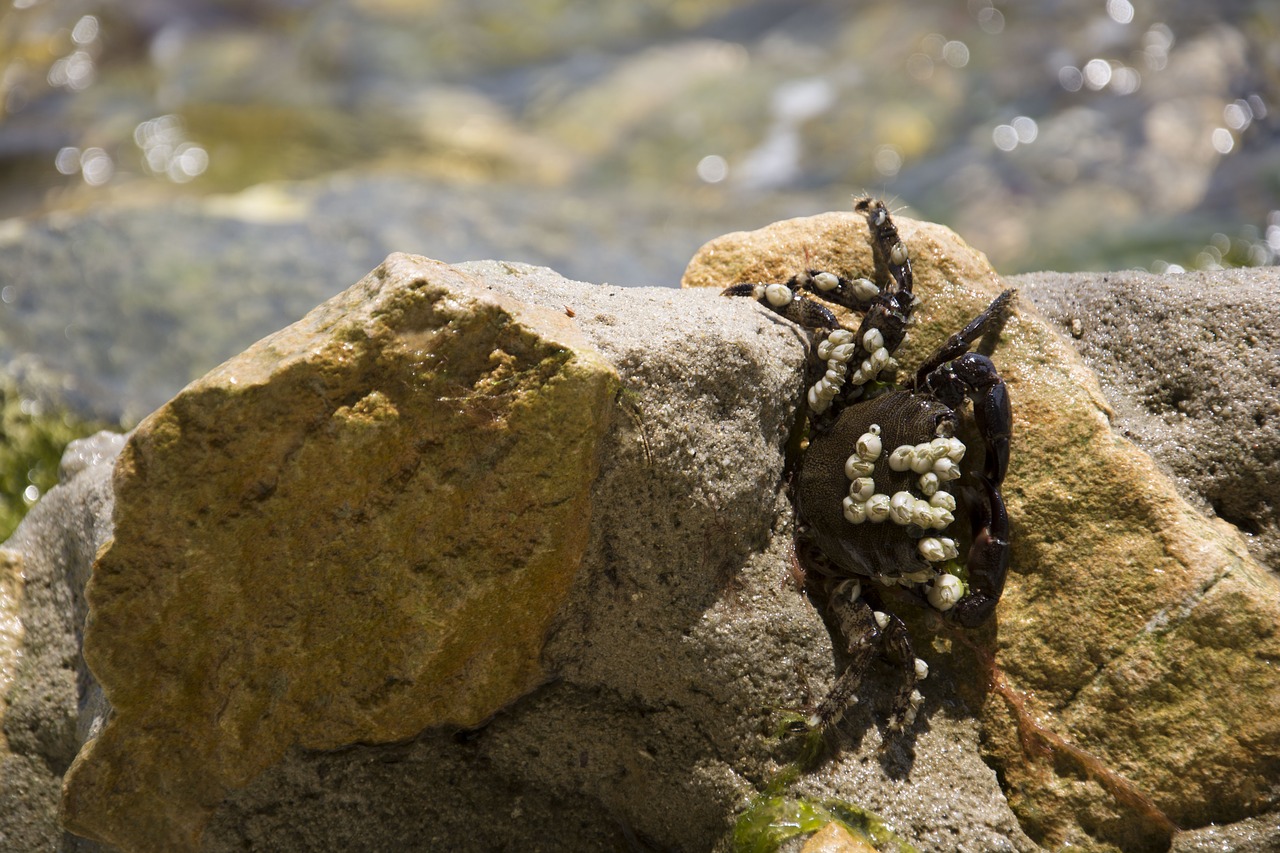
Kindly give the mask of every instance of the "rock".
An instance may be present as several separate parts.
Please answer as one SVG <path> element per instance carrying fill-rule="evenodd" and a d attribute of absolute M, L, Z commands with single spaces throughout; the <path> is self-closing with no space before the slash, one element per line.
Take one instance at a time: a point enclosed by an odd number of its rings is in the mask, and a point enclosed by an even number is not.
<path fill-rule="evenodd" d="M 1132 850 L 1167 847 L 1175 825 L 1190 828 L 1249 817 L 1269 808 L 1280 755 L 1280 676 L 1269 663 L 1280 651 L 1280 583 L 1250 557 L 1238 531 L 1187 506 L 1149 457 L 1112 431 L 1110 406 L 1077 353 L 1023 298 L 993 351 L 1015 404 L 1014 452 L 1004 490 L 1014 531 L 1011 576 L 994 626 L 975 635 L 976 655 L 955 644 L 956 672 L 965 673 L 959 693 L 982 706 L 983 746 L 1027 832 L 1041 844 Z M 805 260 L 814 268 L 859 275 L 872 267 L 865 224 L 852 214 L 826 214 L 720 238 L 704 247 L 686 272 L 685 286 L 722 287 L 739 281 L 782 281 Z M 942 227 L 902 220 L 898 223 L 913 258 L 919 318 L 899 359 L 908 367 L 982 308 L 1003 285 L 982 257 Z"/>
<path fill-rule="evenodd" d="M 95 554 L 109 536 L 113 497 L 109 481 L 113 461 L 124 439 L 111 432 L 70 443 L 63 461 L 76 460 L 61 471 L 61 482 L 45 494 L 0 551 L 0 755 L 0 850 L 55 849 L 62 835 L 57 814 L 62 777 L 101 711 L 100 697 L 79 655 L 78 639 L 85 612 L 82 592 Z"/>
<path fill-rule="evenodd" d="M 1280 459 L 1280 314 L 1274 295 L 1280 290 L 1280 275 L 1273 266 L 1259 269 L 1155 275 L 1134 271 L 1102 274 L 1036 273 L 1011 279 L 1061 331 L 1072 336 L 1075 346 L 1100 379 L 1105 393 L 1115 408 L 1114 426 L 1166 467 L 1189 500 L 1243 530 L 1256 559 L 1280 574 L 1280 477 L 1275 476 Z"/>
<path fill-rule="evenodd" d="M 602 287 L 567 281 L 546 270 L 494 262 L 454 268 L 400 255 L 359 287 L 198 382 L 140 427 L 117 464 L 115 540 L 102 553 L 91 588 L 87 655 L 115 709 L 100 733 L 101 709 L 88 713 L 87 742 L 67 778 L 64 808 L 69 826 L 130 850 L 193 845 L 205 823 L 200 849 L 601 849 L 635 841 L 672 848 L 708 849 L 725 837 L 736 811 L 796 754 L 772 734 L 775 708 L 797 706 L 831 678 L 831 649 L 820 618 L 785 578 L 788 508 L 780 498 L 781 447 L 789 431 L 803 350 L 794 332 L 763 311 L 704 292 Z M 430 444 L 422 431 L 309 466 L 305 499 L 287 503 L 314 443 L 388 432 L 372 415 L 395 405 L 400 419 L 448 398 L 423 372 L 416 401 L 386 385 L 387 406 L 361 406 L 374 394 L 356 381 L 377 350 L 387 370 L 402 355 L 392 325 L 441 315 L 482 318 L 465 338 L 505 331 L 509 341 L 536 319 L 545 336 L 526 335 L 527 353 L 550 332 L 575 343 L 568 364 L 584 361 L 578 383 L 596 384 L 604 398 L 538 437 L 554 449 L 529 453 L 527 467 L 550 458 L 573 484 L 590 483 L 590 462 L 574 461 L 568 438 L 603 429 L 589 454 L 600 462 L 586 507 L 567 499 L 560 531 L 591 527 L 568 588 L 521 594 L 509 575 L 500 590 L 519 612 L 493 605 L 483 619 L 453 621 L 460 634 L 515 633 L 550 602 L 560 607 L 543 645 L 499 659 L 538 663 L 534 679 L 509 678 L 510 702 L 496 689 L 468 705 L 455 694 L 480 695 L 484 661 L 471 665 L 466 681 L 429 680 L 358 693 L 407 668 L 432 625 L 396 623 L 394 606 L 374 614 L 364 601 L 417 565 L 393 550 L 421 541 L 425 515 L 375 529 L 417 487 L 386 459 Z M 908 777 L 853 770 L 844 793 L 884 808 L 887 819 L 953 840 L 984 848 L 1020 834 L 992 773 L 977 757 L 975 724 L 943 717 L 920 740 L 921 759 Z M 286 554 L 267 555 L 266 533 L 226 531 L 261 522 L 271 509 L 303 544 L 311 519 L 324 519 L 355 547 L 382 544 L 400 560 L 372 557 L 361 588 L 331 582 L 344 557 L 337 542 L 314 560 L 309 589 Z M 383 502 L 364 524 L 324 515 L 334 492 L 344 488 L 351 504 L 382 487 Z M 415 289 L 435 296 L 434 311 L 377 311 Z M 410 689 L 430 693 L 433 682 L 450 689 L 451 715 L 444 699 L 389 706 Z M 103 453 L 68 453 L 65 470 L 101 471 Z M 289 645 L 290 629 L 343 640 Z M 58 704 L 74 732 L 76 695 L 68 689 Z M 430 591 L 409 590 L 399 601 L 431 605 Z M 459 340 L 450 379 L 471 364 Z M 934 808 L 936 791 L 949 790 L 955 811 Z M 300 709 L 289 700 L 325 689 L 328 694 Z M 271 468 L 269 453 L 289 446 L 289 463 Z M 345 343 L 353 348 L 343 363 L 325 357 Z M 571 376 L 546 383 L 567 398 Z M 182 566 L 183 585 L 170 583 L 165 567 Z M 510 492 L 529 498 L 529 472 Z M 448 594 L 445 573 L 422 574 Z M 475 533 L 480 508 L 457 529 Z M 202 662 L 231 648 L 221 669 Z M 251 636 L 256 656 L 233 652 Z M 74 618 L 65 618 L 64 636 L 74 644 Z M 362 697 L 366 706 L 333 721 Z M 275 490 L 259 486 L 275 470 Z M 74 839 L 68 849 L 97 849 Z"/>
<path fill-rule="evenodd" d="M 616 191 L 586 191 L 549 200 L 545 187 L 453 185 L 415 175 L 377 172 L 255 187 L 242 193 L 173 202 L 101 207 L 39 219 L 0 221 L 0 268 L 6 270 L 4 311 L 0 311 L 0 357 L 7 371 L 84 415 L 135 424 L 179 392 L 188 382 L 301 316 L 365 274 L 392 251 L 418 251 L 446 260 L 510 256 L 553 267 L 565 275 L 625 285 L 676 283 L 690 254 L 703 242 L 753 215 L 739 207 L 729 216 L 716 199 L 631 197 L 620 210 Z M 759 201 L 753 218 L 766 222 L 767 201 Z"/>
<path fill-rule="evenodd" d="M 507 708 L 479 731 L 429 730 L 405 745 L 353 747 L 338 753 L 295 750 L 223 804 L 205 834 L 205 849 L 220 852 L 283 843 L 284 849 L 390 849 L 410 843 L 423 847 L 601 849 L 632 843 L 671 849 L 707 850 L 725 839 L 736 811 L 795 754 L 772 735 L 776 708 L 795 707 L 827 684 L 832 668 L 830 642 L 818 616 L 787 580 L 788 507 L 779 500 L 781 453 L 799 384 L 800 345 L 795 332 L 766 312 L 705 292 L 600 287 L 565 281 L 547 270 L 487 262 L 458 268 L 503 293 L 574 314 L 574 322 L 622 377 L 623 390 L 604 442 L 592 503 L 592 534 L 574 590 L 543 655 L 555 679 Z M 921 741 L 922 759 L 909 777 L 893 777 L 853 765 L 839 793 L 885 810 L 885 820 L 933 832 L 937 849 L 950 849 L 955 838 L 977 849 L 998 849 L 1005 836 L 1022 837 L 990 771 L 979 759 L 972 720 L 941 720 Z M 936 791 L 949 790 L 955 811 L 936 809 Z"/>
<path fill-rule="evenodd" d="M 1272 674 L 1275 585 L 1227 525 L 1199 517 L 1142 454 L 1110 432 L 1102 392 L 1068 347 L 1023 301 L 994 352 L 1016 403 L 1017 451 L 1006 488 L 1017 535 L 1013 578 L 993 628 L 965 637 L 914 635 L 931 669 L 921 720 L 908 738 L 884 741 L 880 730 L 896 681 L 875 667 L 842 728 L 842 750 L 814 771 L 795 776 L 796 744 L 775 737 L 779 713 L 823 695 L 836 671 L 823 622 L 786 575 L 791 510 L 781 492 L 782 454 L 801 389 L 802 335 L 761 306 L 705 290 L 626 289 L 570 282 L 545 269 L 491 262 L 454 267 L 396 255 L 366 281 L 194 384 L 140 427 L 117 463 L 115 540 L 97 562 L 85 651 L 115 716 L 92 703 L 79 715 L 72 676 L 47 710 L 46 739 L 67 757 L 84 738 L 63 801 L 69 826 L 127 849 L 273 850 L 727 848 L 735 817 L 766 790 L 873 811 L 920 850 L 1036 850 L 1035 842 L 1134 849 L 1169 838 L 1167 827 L 1142 825 L 1140 789 L 1183 826 L 1261 813 L 1277 736 L 1261 712 L 1277 695 Z M 690 281 L 770 276 L 808 254 L 815 266 L 869 269 L 865 227 L 853 216 L 831 215 L 713 243 L 690 268 Z M 925 302 L 902 359 L 908 364 L 985 303 L 1001 282 L 948 230 L 903 220 Z M 429 671 L 445 624 L 478 646 L 455 680 Z M 75 666 L 75 585 L 65 581 L 57 655 L 42 659 L 47 672 Z M 63 548 L 28 531 L 64 493 L 53 489 L 6 547 L 24 559 Z M 491 503 L 448 515 L 429 481 L 447 482 Z M 523 587 L 497 567 L 537 562 L 520 556 L 546 552 L 548 581 Z M 60 535 L 76 539 L 87 511 L 105 523 L 111 508 L 85 498 Z M 490 521 L 510 497 L 540 522 Z M 471 593 L 475 618 L 434 616 Z M 507 446 L 492 436 L 538 422 L 544 427 Z M 62 552 L 84 578 L 95 547 Z M 432 334 L 451 356 L 415 373 L 425 359 Z M 464 336 L 429 331 L 445 319 L 472 320 Z M 1256 696 L 1256 707 L 1229 708 L 1234 683 Z M 272 550 L 271 525 L 291 532 L 293 548 Z M 106 467 L 87 451 L 88 466 L 67 489 Z M 1213 773 L 1243 785 L 1237 791 L 1213 790 Z M 41 790 L 56 790 L 58 766 L 50 764 Z M 467 398 L 446 380 L 488 391 Z M 498 461 L 463 478 L 476 457 Z M 527 382 L 517 406 L 508 379 Z M 557 487 L 564 500 L 536 500 Z"/>
<path fill-rule="evenodd" d="M 1212 826 L 1179 834 L 1174 840 L 1170 853 L 1217 853 L 1224 850 L 1233 853 L 1270 853 L 1280 848 L 1280 812 L 1272 812 L 1261 817 L 1244 820 L 1228 826 Z"/>
<path fill-rule="evenodd" d="M 137 427 L 116 464 L 114 539 L 99 555 L 89 586 L 84 655 L 115 711 L 107 726 L 80 754 L 65 783 L 66 820 L 72 831 L 129 849 L 194 847 L 210 813 L 232 788 L 242 787 L 295 746 L 312 749 L 401 740 L 434 725 L 475 726 L 545 678 L 538 659 L 551 618 L 569 590 L 587 541 L 589 492 L 617 378 L 611 367 L 588 348 L 565 317 L 497 298 L 444 265 L 395 256 L 359 284 L 197 381 Z"/>
<path fill-rule="evenodd" d="M 876 853 L 876 848 L 866 841 L 852 834 L 838 823 L 831 822 L 808 839 L 800 853 Z"/>

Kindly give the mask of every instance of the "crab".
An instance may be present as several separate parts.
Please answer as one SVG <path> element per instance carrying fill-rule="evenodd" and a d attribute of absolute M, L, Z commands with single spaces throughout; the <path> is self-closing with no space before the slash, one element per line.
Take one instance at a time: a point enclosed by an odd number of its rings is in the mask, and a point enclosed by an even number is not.
<path fill-rule="evenodd" d="M 842 641 L 848 662 L 826 697 L 794 723 L 797 730 L 828 730 L 854 702 L 866 669 L 878 650 L 903 672 L 888 728 L 899 733 L 913 725 L 924 698 L 916 685 L 928 676 L 928 664 L 916 656 L 906 625 L 886 604 L 904 601 L 933 611 L 959 626 L 972 629 L 989 621 L 1001 596 L 1008 568 L 1010 526 L 1000 490 L 1010 460 L 1011 408 L 1006 386 L 989 356 L 969 351 L 975 342 L 1000 325 L 1016 291 L 1007 290 L 924 361 L 902 386 L 887 381 L 898 369 L 894 354 L 903 342 L 915 302 L 910 254 L 883 202 L 868 197 L 854 202 L 869 224 L 877 265 L 887 272 L 885 285 L 817 270 L 801 271 L 785 283 L 741 283 L 723 290 L 723 295 L 750 298 L 811 331 L 801 418 L 807 418 L 808 448 L 789 478 L 789 493 L 795 509 L 794 556 L 806 588 Z M 864 313 L 856 330 L 842 325 L 823 301 Z"/>

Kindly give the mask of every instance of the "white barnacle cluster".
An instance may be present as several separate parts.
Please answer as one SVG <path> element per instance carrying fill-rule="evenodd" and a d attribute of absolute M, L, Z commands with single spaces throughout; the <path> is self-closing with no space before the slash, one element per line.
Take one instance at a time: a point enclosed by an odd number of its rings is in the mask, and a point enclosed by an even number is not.
<path fill-rule="evenodd" d="M 817 345 L 817 356 L 827 363 L 827 371 L 808 391 L 808 401 L 810 409 L 817 414 L 827 409 L 845 381 L 846 367 L 857 351 L 853 332 L 845 329 L 836 329 Z"/>
<path fill-rule="evenodd" d="M 827 371 L 808 391 L 809 406 L 816 414 L 825 411 L 846 381 L 846 368 L 858 350 L 854 333 L 845 329 L 837 329 L 817 345 L 817 357 L 827 362 Z M 862 349 L 870 355 L 847 377 L 849 383 L 860 386 L 877 378 L 882 371 L 897 368 L 897 364 L 886 347 L 883 335 L 879 330 L 873 328 L 864 333 L 861 342 Z"/>
<path fill-rule="evenodd" d="M 854 296 L 865 303 L 871 301 L 880 295 L 881 289 L 872 281 L 864 277 L 860 277 L 849 282 L 849 286 Z M 841 283 L 840 278 L 829 272 L 819 272 L 807 279 L 818 292 L 828 293 L 837 289 Z"/>
<path fill-rule="evenodd" d="M 954 521 L 955 497 L 941 488 L 942 483 L 959 477 L 958 463 L 966 448 L 957 438 L 940 437 L 931 442 L 918 445 L 904 445 L 894 450 L 888 457 L 889 468 L 899 472 L 910 470 L 920 474 L 919 487 L 925 499 L 904 490 L 891 495 L 876 492 L 873 475 L 875 463 L 883 453 L 880 425 L 873 424 L 856 441 L 854 454 L 846 459 L 845 472 L 851 483 L 848 496 L 843 500 L 843 512 L 847 520 L 855 524 L 867 522 L 878 523 L 888 520 L 901 526 L 914 525 L 925 530 L 943 530 Z M 942 562 L 959 556 L 954 539 L 925 536 L 917 545 L 921 555 L 931 562 Z"/>

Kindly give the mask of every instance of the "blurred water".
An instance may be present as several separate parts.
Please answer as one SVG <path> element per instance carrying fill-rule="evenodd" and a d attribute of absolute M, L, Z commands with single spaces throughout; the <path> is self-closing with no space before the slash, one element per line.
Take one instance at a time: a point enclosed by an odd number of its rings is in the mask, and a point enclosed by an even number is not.
<path fill-rule="evenodd" d="M 890 196 L 908 213 L 950 224 L 1005 272 L 1143 267 L 1155 270 L 1273 263 L 1280 254 L 1280 3 L 1071 0 L 1020 2 L 654 0 L 626 3 L 472 0 L 202 0 L 11 0 L 0 16 L 0 218 L 0 253 L 0 351 L 14 372 L 54 371 L 67 384 L 130 397 L 129 411 L 146 405 L 353 280 L 389 250 L 406 249 L 453 261 L 486 256 L 546 263 L 576 277 L 626 284 L 673 284 L 699 242 L 721 232 L 843 206 L 864 189 Z M 301 181 L 227 202 L 224 194 L 279 181 Z M 173 353 L 172 365 L 154 364 L 158 338 Z"/>

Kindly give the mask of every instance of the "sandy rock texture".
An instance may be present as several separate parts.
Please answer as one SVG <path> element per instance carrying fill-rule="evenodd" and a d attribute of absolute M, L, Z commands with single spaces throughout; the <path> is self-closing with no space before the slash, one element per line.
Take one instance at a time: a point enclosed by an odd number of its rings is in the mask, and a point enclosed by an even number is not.
<path fill-rule="evenodd" d="M 826 689 L 835 669 L 822 621 L 788 578 L 789 507 L 780 495 L 781 449 L 791 428 L 804 346 L 795 330 L 763 311 L 706 292 L 614 288 L 571 282 L 545 269 L 491 262 L 451 268 L 422 258 L 395 256 L 356 288 L 196 383 L 136 431 L 120 454 L 109 490 L 106 463 L 94 468 L 97 501 L 74 491 L 86 474 L 53 491 L 42 507 L 70 501 L 81 514 L 59 520 L 37 510 L 8 547 L 54 552 L 96 512 L 93 541 L 61 558 L 75 564 L 57 578 L 60 656 L 44 670 L 72 667 L 44 717 L 57 722 L 62 765 L 45 772 L 45 823 L 29 824 L 47 846 L 58 840 L 48 818 L 59 775 L 83 740 L 62 804 L 68 826 L 105 843 L 68 839 L 67 850 L 610 849 L 631 844 L 694 850 L 729 844 L 735 815 L 753 807 L 770 781 L 786 778 L 798 746 L 775 736 L 779 709 L 798 707 Z M 977 750 L 978 726 L 961 704 L 940 694 L 936 713 L 909 749 L 888 743 L 883 760 L 789 788 L 790 797 L 840 797 L 872 810 L 922 849 L 1032 849 Z M 454 440 L 459 469 L 480 453 L 495 474 L 466 469 L 490 490 L 472 514 L 453 514 L 447 489 L 425 505 L 405 504 L 452 469 L 441 459 L 407 473 L 396 461 Z M 89 706 L 78 734 L 76 593 L 106 536 L 112 494 L 117 527 L 93 569 L 82 692 L 104 691 L 112 706 Z M 580 551 L 549 562 L 573 570 L 533 588 L 518 577 L 541 548 L 563 548 L 584 528 Z M 872 684 L 856 717 L 870 747 L 892 687 Z M 543 450 L 526 449 L 513 435 L 549 396 L 573 402 L 536 424 Z M 460 671 L 432 669 L 449 645 L 475 642 Z M 526 538 L 520 512 L 552 513 L 531 527 L 558 535 Z M 416 396 L 374 377 L 416 375 Z M 540 489 L 566 491 L 568 498 L 538 503 Z M 524 628 L 555 610 L 535 639 Z M 463 378 L 489 393 L 460 394 Z M 443 410 L 414 421 L 416 405 Z"/>
<path fill-rule="evenodd" d="M 971 633 L 935 632 L 926 617 L 908 615 L 919 655 L 931 665 L 920 722 L 905 738 L 884 736 L 894 671 L 874 664 L 825 761 L 798 773 L 799 743 L 776 735 L 783 712 L 820 699 L 836 674 L 831 636 L 787 572 L 792 513 L 782 489 L 783 453 L 801 394 L 805 335 L 758 304 L 717 294 L 729 282 L 785 279 L 799 262 L 858 276 L 875 271 L 865 223 L 853 214 L 830 214 L 713 240 L 690 264 L 685 290 L 584 285 L 542 268 L 496 261 L 452 266 L 396 254 L 362 282 L 188 387 L 129 437 L 67 454 L 66 473 L 0 553 L 0 688 L 5 701 L 0 803 L 34 804 L 23 814 L 0 807 L 0 831 L 47 848 L 59 842 L 52 814 L 66 769 L 65 823 L 98 842 L 64 839 L 65 850 L 733 849 L 747 817 L 766 815 L 780 801 L 873 812 L 897 843 L 928 851 L 1075 848 L 1091 850 L 1262 849 L 1275 838 L 1275 781 L 1280 775 L 1279 583 L 1251 558 L 1237 530 L 1192 508 L 1153 462 L 1113 428 L 1101 387 L 1061 333 L 1022 297 L 997 339 L 983 342 L 1008 382 L 1015 408 L 1015 452 L 1004 490 L 1016 534 L 1009 586 L 992 625 Z M 909 369 L 1004 286 L 979 255 L 942 227 L 901 220 L 923 301 L 900 359 Z"/>
<path fill-rule="evenodd" d="M 496 298 L 443 265 L 395 257 L 360 283 L 206 375 L 138 426 L 115 465 L 114 537 L 98 556 L 89 585 L 83 654 L 115 711 L 102 732 L 84 748 L 67 776 L 64 800 L 69 829 L 129 849 L 193 849 L 214 806 L 296 746 L 314 749 L 405 739 L 432 725 L 474 726 L 543 679 L 538 656 L 552 618 L 575 576 L 587 540 L 589 492 L 617 376 L 561 316 Z"/>
<path fill-rule="evenodd" d="M 577 581 L 543 652 L 549 680 L 476 730 L 432 729 L 404 744 L 353 747 L 340 753 L 297 750 L 224 802 L 205 833 L 205 849 L 229 852 L 270 839 L 288 849 L 440 849 L 602 849 L 628 845 L 699 851 L 728 843 L 732 822 L 795 757 L 795 745 L 774 737 L 778 708 L 796 707 L 826 688 L 833 673 L 830 641 L 815 610 L 794 589 L 785 570 L 790 508 L 779 496 L 783 444 L 790 430 L 803 350 L 795 330 L 764 313 L 705 292 L 603 287 L 570 282 L 545 269 L 491 262 L 458 267 L 488 288 L 567 313 L 622 378 L 591 499 L 592 532 Z M 974 720 L 959 712 L 941 715 L 916 748 L 926 756 L 910 773 L 851 767 L 844 789 L 829 783 L 795 791 L 795 796 L 844 796 L 875 810 L 927 850 L 951 850 L 956 838 L 974 849 L 1032 849 L 1002 797 L 994 774 L 979 758 Z M 934 791 L 954 790 L 955 811 L 934 808 Z M 867 743 L 879 738 L 867 712 Z"/>
<path fill-rule="evenodd" d="M 1098 377 L 1115 410 L 1114 427 L 1160 462 L 1195 504 L 1240 528 L 1258 560 L 1280 574 L 1280 341 L 1280 271 L 1274 266 L 1253 269 L 1159 275 L 1130 271 L 1101 274 L 1036 273 L 1010 279 L 1072 342 Z"/>
<path fill-rule="evenodd" d="M 1241 820 L 1274 808 L 1280 763 L 1280 674 L 1270 662 L 1280 650 L 1280 583 L 1250 556 L 1238 529 L 1197 512 L 1149 457 L 1112 429 L 1112 411 L 1097 382 L 1070 344 L 1023 298 L 992 352 L 1014 399 L 1015 447 L 1004 491 L 1014 532 L 1011 576 L 994 626 L 977 635 L 964 691 L 982 706 L 983 746 L 1028 834 L 1045 846 L 1081 845 L 1091 849 L 1160 850 L 1178 829 Z M 704 246 L 686 272 L 685 285 L 719 287 L 742 281 L 783 281 L 805 257 L 813 267 L 855 276 L 873 266 L 865 224 L 852 214 L 827 214 L 723 237 Z M 901 234 L 913 254 L 920 305 L 911 339 L 899 358 L 908 368 L 976 313 L 1004 286 L 982 257 L 941 226 L 900 221 Z"/>

